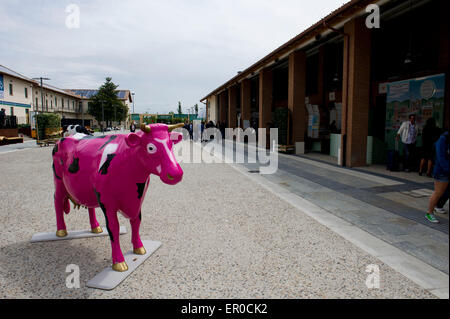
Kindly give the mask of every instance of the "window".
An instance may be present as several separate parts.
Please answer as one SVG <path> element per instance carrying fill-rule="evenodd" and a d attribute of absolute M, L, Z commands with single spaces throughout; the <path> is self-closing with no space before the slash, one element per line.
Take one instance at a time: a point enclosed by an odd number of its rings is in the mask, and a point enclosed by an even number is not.
<path fill-rule="evenodd" d="M 62 109 L 64 109 L 64 100 L 65 99 L 61 98 L 62 104 Z"/>
<path fill-rule="evenodd" d="M 74 105 L 74 101 L 72 99 L 72 105 L 73 111 L 75 109 Z"/>
<path fill-rule="evenodd" d="M 24 89 L 25 98 L 28 98 L 28 89 L 26 86 Z"/>
<path fill-rule="evenodd" d="M 10 115 L 13 116 L 14 116 L 14 107 L 10 107 Z"/>
<path fill-rule="evenodd" d="M 49 101 L 51 102 L 50 104 L 51 106 L 51 110 L 53 107 L 53 100 Z"/>
<path fill-rule="evenodd" d="M 9 92 L 10 96 L 13 96 L 13 84 L 11 83 L 9 83 Z"/>
<path fill-rule="evenodd" d="M 38 98 L 36 96 L 36 106 L 35 104 L 36 108 L 37 110 L 38 104 Z"/>
<path fill-rule="evenodd" d="M 46 110 L 48 113 L 48 100 L 46 100 Z"/>
<path fill-rule="evenodd" d="M 55 95 L 55 108 L 57 108 L 57 97 Z"/>

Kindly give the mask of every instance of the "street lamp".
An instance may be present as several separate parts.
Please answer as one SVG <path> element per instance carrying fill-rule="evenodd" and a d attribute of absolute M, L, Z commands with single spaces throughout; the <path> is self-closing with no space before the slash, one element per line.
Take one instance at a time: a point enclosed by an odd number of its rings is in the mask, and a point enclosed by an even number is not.
<path fill-rule="evenodd" d="M 44 105 L 43 88 L 43 81 L 46 80 L 50 80 L 49 78 L 43 77 L 36 77 L 38 78 L 33 78 L 33 80 L 39 80 L 40 82 L 40 89 L 41 99 L 42 111 L 44 114 Z M 36 117 L 36 133 L 37 141 L 39 141 L 39 135 L 37 119 Z M 37 104 L 36 106 L 36 113 L 37 115 L 39 113 L 39 109 Z"/>
<path fill-rule="evenodd" d="M 50 80 L 49 78 L 43 77 L 39 77 L 37 78 L 33 78 L 33 80 L 39 80 L 40 82 L 40 88 L 41 100 L 42 112 L 44 112 L 44 105 L 43 88 L 43 81 L 46 80 Z M 39 111 L 38 108 L 37 106 L 37 111 Z"/>
<path fill-rule="evenodd" d="M 104 100 L 100 100 L 99 102 L 101 103 L 102 109 L 102 132 L 104 135 L 104 102 L 107 102 Z"/>
<path fill-rule="evenodd" d="M 131 93 L 133 101 L 133 115 L 135 111 L 134 108 L 134 103 L 135 105 L 134 98 L 135 100 L 134 96 L 135 98 L 135 93 L 133 93 L 135 92 Z"/>

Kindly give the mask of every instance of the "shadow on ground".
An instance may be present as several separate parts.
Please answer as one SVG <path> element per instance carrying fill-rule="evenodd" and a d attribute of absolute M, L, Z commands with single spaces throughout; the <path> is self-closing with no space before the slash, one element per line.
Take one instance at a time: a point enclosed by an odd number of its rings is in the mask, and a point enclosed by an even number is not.
<path fill-rule="evenodd" d="M 82 244 L 87 240 L 48 242 L 37 243 L 21 242 L 2 247 L 0 249 L 0 271 L 2 273 L 2 285 L 7 288 L 3 291 L 4 295 L 0 298 L 10 298 L 14 297 L 23 298 L 87 298 L 92 294 L 93 290 L 87 289 L 70 289 L 66 287 L 66 279 L 71 273 L 66 271 L 66 267 L 71 264 L 79 265 L 80 269 L 80 288 L 85 288 L 86 283 L 104 268 L 110 264 L 109 251 L 100 253 Z"/>

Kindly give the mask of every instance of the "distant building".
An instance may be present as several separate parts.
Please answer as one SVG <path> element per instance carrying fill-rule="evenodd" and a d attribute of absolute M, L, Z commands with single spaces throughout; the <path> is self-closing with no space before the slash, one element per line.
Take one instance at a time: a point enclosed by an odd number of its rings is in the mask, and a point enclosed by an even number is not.
<path fill-rule="evenodd" d="M 6 112 L 6 115 L 13 115 L 17 116 L 19 124 L 24 124 L 29 123 L 29 113 L 32 107 L 33 101 L 32 96 L 34 81 L 12 70 L 0 65 L 0 108 L 4 108 Z"/>
<path fill-rule="evenodd" d="M 409 114 L 415 114 L 419 131 L 431 115 L 435 119 L 439 127 L 448 130 L 449 126 L 450 89 L 449 52 L 450 45 L 449 22 L 450 2 L 446 0 L 351 0 L 258 61 L 239 72 L 201 99 L 206 105 L 207 120 L 224 123 L 231 128 L 268 128 L 275 124 L 279 129 L 279 137 L 284 135 L 287 146 L 294 147 L 297 154 L 320 152 L 338 165 L 353 167 L 386 163 L 387 151 L 394 150 L 396 131 L 401 122 L 407 120 Z M 378 11 L 368 12 L 378 5 L 380 22 L 378 26 L 372 25 L 374 14 Z M 222 61 L 217 61 L 216 70 L 221 70 Z M 417 146 L 421 147 L 422 142 L 418 140 Z M 217 72 L 209 67 L 208 72 Z"/>
<path fill-rule="evenodd" d="M 7 115 L 12 115 L 17 117 L 18 124 L 30 124 L 30 112 L 49 112 L 60 113 L 62 120 L 62 125 L 77 124 L 83 124 L 86 126 L 97 127 L 98 123 L 88 112 L 90 100 L 99 90 L 79 89 L 61 89 L 51 85 L 44 83 L 42 89 L 39 82 L 14 71 L 0 64 L 0 108 L 4 108 Z M 132 95 L 130 90 L 118 90 L 117 93 L 119 99 L 127 106 L 128 114 L 131 114 Z M 130 121 L 128 117 L 124 125 L 128 125 Z"/>
<path fill-rule="evenodd" d="M 83 110 L 87 113 L 92 97 L 98 93 L 98 90 L 94 89 L 67 89 L 64 91 L 72 93 L 80 97 Z M 127 112 L 128 116 L 126 122 L 125 120 L 125 125 L 128 126 L 130 121 L 130 116 L 133 102 L 132 95 L 130 90 L 118 90 L 116 91 L 118 99 L 122 101 L 127 108 Z M 93 125 L 96 126 L 99 124 L 89 114 L 89 119 L 93 119 Z"/>

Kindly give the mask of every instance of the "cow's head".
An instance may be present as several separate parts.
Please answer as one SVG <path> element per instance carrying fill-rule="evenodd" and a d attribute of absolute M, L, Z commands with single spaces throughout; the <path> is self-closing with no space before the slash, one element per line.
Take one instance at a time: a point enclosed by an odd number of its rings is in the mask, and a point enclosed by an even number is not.
<path fill-rule="evenodd" d="M 131 133 L 126 136 L 126 141 L 129 147 L 138 148 L 138 159 L 150 172 L 152 174 L 158 175 L 164 183 L 172 185 L 176 184 L 182 180 L 183 172 L 173 153 L 173 145 L 179 143 L 183 138 L 182 133 L 172 132 L 175 128 L 182 127 L 182 125 L 153 124 L 149 126 L 141 125 L 141 132 L 135 133 Z"/>

